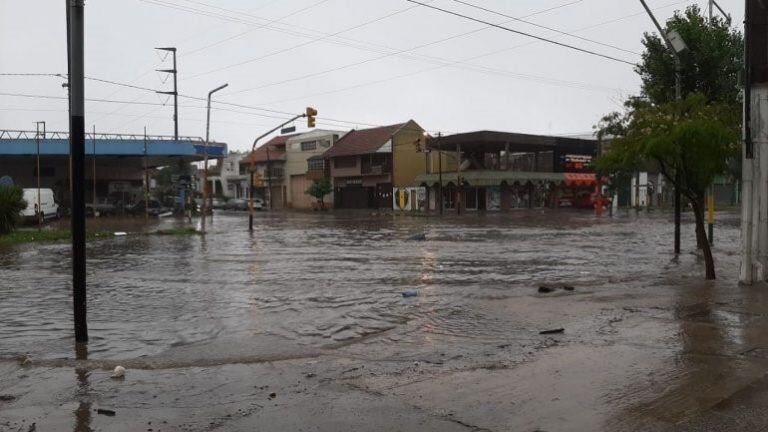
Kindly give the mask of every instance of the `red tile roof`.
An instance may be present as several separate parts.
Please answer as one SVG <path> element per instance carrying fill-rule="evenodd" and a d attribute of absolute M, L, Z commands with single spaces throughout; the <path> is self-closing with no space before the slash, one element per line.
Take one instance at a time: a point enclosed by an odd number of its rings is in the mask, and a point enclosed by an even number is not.
<path fill-rule="evenodd" d="M 288 139 L 299 134 L 291 134 L 289 135 L 280 135 L 274 137 L 256 149 L 247 156 L 241 160 L 241 164 L 248 164 L 252 162 L 257 163 L 263 163 L 267 162 L 267 149 L 269 149 L 269 161 L 285 161 L 285 147 Z"/>
<path fill-rule="evenodd" d="M 352 130 L 345 135 L 323 154 L 323 158 L 330 158 L 344 156 L 360 155 L 373 153 L 380 149 L 395 133 L 405 125 L 405 123 L 362 130 Z"/>

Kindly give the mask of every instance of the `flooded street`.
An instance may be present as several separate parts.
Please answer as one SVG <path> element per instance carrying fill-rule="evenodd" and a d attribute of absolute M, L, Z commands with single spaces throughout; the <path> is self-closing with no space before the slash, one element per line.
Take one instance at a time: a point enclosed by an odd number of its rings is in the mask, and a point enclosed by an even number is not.
<path fill-rule="evenodd" d="M 719 213 L 714 249 L 719 281 L 705 283 L 689 219 L 683 219 L 683 255 L 673 261 L 671 213 L 624 213 L 597 221 L 590 212 L 519 211 L 506 214 L 472 214 L 461 217 L 408 217 L 362 213 L 258 213 L 252 235 L 244 213 L 217 213 L 206 236 L 131 236 L 92 241 L 88 245 L 89 360 L 75 361 L 71 308 L 69 246 L 32 244 L 0 250 L 0 396 L 0 430 L 24 430 L 34 422 L 39 430 L 137 430 L 137 425 L 156 430 L 525 430 L 716 430 L 746 417 L 736 411 L 768 398 L 758 392 L 768 363 L 768 297 L 762 289 L 738 287 L 738 214 Z M 543 282 L 574 285 L 575 291 L 536 292 Z M 119 363 L 129 369 L 125 381 L 109 380 L 109 370 Z M 97 406 L 116 410 L 115 417 L 96 414 Z M 29 353 L 33 366 L 18 366 L 17 359 Z M 538 332 L 561 328 L 563 333 L 546 335 Z M 768 425 L 745 423 L 743 431 Z M 162 221 L 160 227 L 171 227 L 178 221 Z"/>

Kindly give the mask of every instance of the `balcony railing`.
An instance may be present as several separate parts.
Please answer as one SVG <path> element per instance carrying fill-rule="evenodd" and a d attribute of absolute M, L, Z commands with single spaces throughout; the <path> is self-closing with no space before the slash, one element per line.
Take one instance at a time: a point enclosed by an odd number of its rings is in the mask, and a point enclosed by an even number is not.
<path fill-rule="evenodd" d="M 378 175 L 389 174 L 391 171 L 391 167 L 388 165 L 367 165 L 363 164 L 361 168 L 361 175 Z"/>

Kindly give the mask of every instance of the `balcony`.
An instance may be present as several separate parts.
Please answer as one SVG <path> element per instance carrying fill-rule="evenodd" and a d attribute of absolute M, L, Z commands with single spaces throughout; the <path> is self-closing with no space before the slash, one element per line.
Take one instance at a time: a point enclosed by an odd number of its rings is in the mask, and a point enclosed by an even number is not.
<path fill-rule="evenodd" d="M 369 165 L 364 163 L 361 168 L 361 174 L 364 175 L 370 175 L 368 176 L 391 174 L 391 167 L 389 164 L 373 165 Z"/>

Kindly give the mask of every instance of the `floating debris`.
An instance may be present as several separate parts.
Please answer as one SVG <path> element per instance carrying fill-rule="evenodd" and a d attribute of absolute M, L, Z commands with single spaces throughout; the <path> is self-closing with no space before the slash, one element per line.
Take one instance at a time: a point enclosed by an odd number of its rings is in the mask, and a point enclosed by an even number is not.
<path fill-rule="evenodd" d="M 126 369 L 122 366 L 119 365 L 114 368 L 113 375 L 112 373 L 111 378 L 115 378 L 116 379 L 125 377 Z"/>

